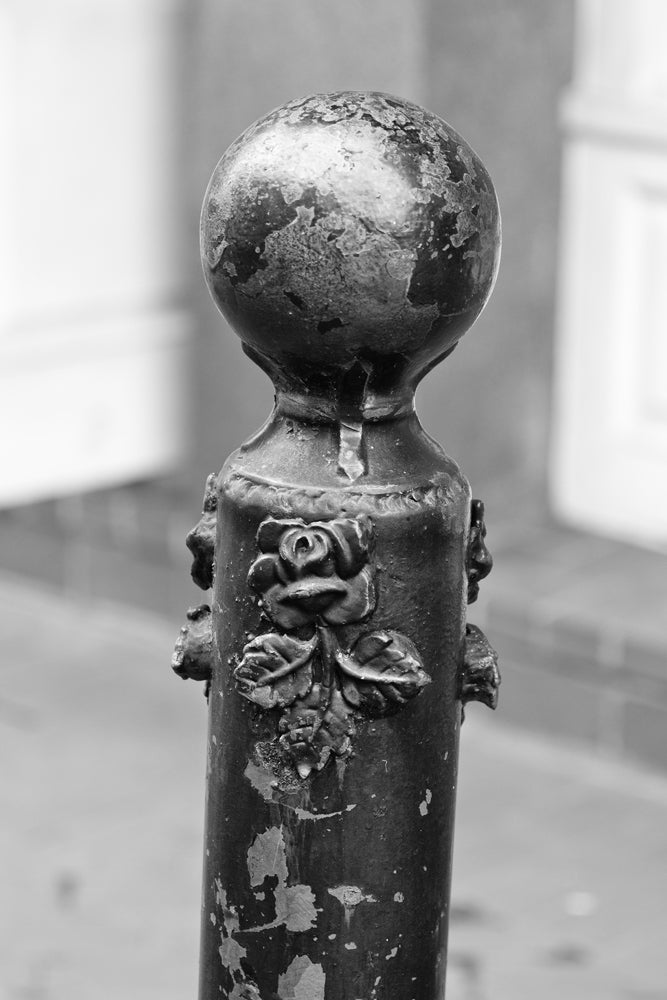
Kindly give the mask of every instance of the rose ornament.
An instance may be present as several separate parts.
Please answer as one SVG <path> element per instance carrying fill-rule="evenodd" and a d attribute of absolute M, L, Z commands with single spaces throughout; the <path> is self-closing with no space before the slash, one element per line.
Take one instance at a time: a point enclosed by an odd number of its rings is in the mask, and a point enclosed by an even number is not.
<path fill-rule="evenodd" d="M 350 649 L 342 649 L 338 629 L 364 620 L 375 609 L 374 525 L 364 514 L 356 518 L 340 518 L 325 522 L 267 519 L 259 527 L 257 541 L 260 554 L 249 569 L 248 584 L 257 593 L 265 615 L 283 632 L 266 632 L 248 641 L 234 673 L 239 693 L 264 711 L 277 710 L 276 741 L 302 779 L 325 766 L 332 755 L 342 759 L 352 754 L 356 718 L 391 715 L 416 696 L 430 680 L 413 642 L 398 632 L 378 631 L 359 636 Z"/>
<path fill-rule="evenodd" d="M 369 517 L 362 516 L 355 519 L 341 519 L 307 524 L 300 520 L 265 520 L 259 528 L 257 543 L 262 554 L 253 563 L 248 578 L 249 586 L 260 595 L 265 612 L 274 623 L 286 631 L 319 622 L 329 625 L 341 625 L 362 620 L 374 609 L 376 597 L 372 570 L 368 564 L 372 552 L 373 528 Z"/>

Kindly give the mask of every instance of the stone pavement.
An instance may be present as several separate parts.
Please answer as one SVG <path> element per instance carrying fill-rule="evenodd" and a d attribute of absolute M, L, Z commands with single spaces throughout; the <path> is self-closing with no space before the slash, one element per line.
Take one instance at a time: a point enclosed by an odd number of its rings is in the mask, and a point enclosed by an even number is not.
<path fill-rule="evenodd" d="M 0 1000 L 183 1000 L 195 997 L 204 784 L 205 705 L 199 685 L 181 683 L 169 670 L 170 649 L 179 624 L 110 606 L 75 604 L 7 578 L 0 579 L 0 751 L 3 763 L 0 792 Z M 502 696 L 499 718 L 471 705 L 463 732 L 447 1000 L 667 1000 L 667 779 L 502 726 Z"/>

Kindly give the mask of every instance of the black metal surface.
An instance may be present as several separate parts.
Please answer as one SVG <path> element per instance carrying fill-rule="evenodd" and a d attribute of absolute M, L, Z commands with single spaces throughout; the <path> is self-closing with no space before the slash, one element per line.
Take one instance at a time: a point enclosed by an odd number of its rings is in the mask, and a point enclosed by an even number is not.
<path fill-rule="evenodd" d="M 494 655 L 480 631 L 466 624 L 465 607 L 492 566 L 484 541 L 483 509 L 453 461 L 422 431 L 413 409 L 414 387 L 425 372 L 450 351 L 484 306 L 495 278 L 500 238 L 497 204 L 488 174 L 462 138 L 432 114 L 387 95 L 344 93 L 294 101 L 258 122 L 233 144 L 215 169 L 201 216 L 205 276 L 215 300 L 242 338 L 246 352 L 272 375 L 277 403 L 268 424 L 208 481 L 203 519 L 188 537 L 195 582 L 214 589 L 211 606 L 192 611 L 173 658 L 176 671 L 211 685 L 200 1000 L 222 997 L 269 1000 L 441 1000 L 444 983 L 458 743 L 462 704 L 474 698 L 494 707 L 499 680 Z"/>

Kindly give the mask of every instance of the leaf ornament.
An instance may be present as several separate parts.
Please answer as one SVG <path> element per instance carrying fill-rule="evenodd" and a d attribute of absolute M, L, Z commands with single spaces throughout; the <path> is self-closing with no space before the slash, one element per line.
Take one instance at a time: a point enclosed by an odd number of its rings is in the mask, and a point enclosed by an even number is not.
<path fill-rule="evenodd" d="M 317 638 L 306 641 L 272 632 L 254 638 L 244 646 L 242 660 L 233 672 L 239 691 L 244 697 L 265 709 L 290 706 L 299 698 L 304 698 L 310 691 L 313 683 L 312 658 L 317 646 Z"/>
<path fill-rule="evenodd" d="M 333 754 L 339 757 L 348 757 L 352 749 L 351 738 L 355 733 L 353 710 L 336 688 L 328 692 L 327 707 L 321 710 L 322 692 L 316 683 L 306 701 L 295 703 L 289 711 L 284 714 L 279 723 L 279 730 L 283 733 L 279 742 L 290 755 L 300 776 L 305 779 L 312 770 L 321 770 Z"/>
<path fill-rule="evenodd" d="M 355 644 L 349 655 L 339 651 L 336 658 L 343 676 L 342 693 L 347 701 L 368 716 L 379 717 L 393 714 L 431 682 L 431 677 L 424 671 L 421 659 L 413 643 L 406 637 L 394 631 L 378 631 L 361 637 Z"/>
<path fill-rule="evenodd" d="M 460 680 L 460 696 L 463 706 L 473 700 L 481 702 L 493 710 L 498 706 L 498 690 L 501 680 L 498 668 L 498 656 L 481 630 L 476 626 L 468 624 L 466 630 L 464 660 Z"/>

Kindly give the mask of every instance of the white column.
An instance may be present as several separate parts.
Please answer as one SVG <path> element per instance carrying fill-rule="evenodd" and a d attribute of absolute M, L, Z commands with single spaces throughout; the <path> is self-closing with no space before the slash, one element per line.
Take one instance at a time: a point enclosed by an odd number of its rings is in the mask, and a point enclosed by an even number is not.
<path fill-rule="evenodd" d="M 178 202 L 175 101 L 179 12 L 185 0 L 0 0 L 0 271 L 5 285 L 0 301 L 0 503 L 9 504 L 118 482 L 171 468 L 183 447 L 183 367 L 188 323 L 182 305 L 184 280 L 178 257 Z"/>
<path fill-rule="evenodd" d="M 667 4 L 662 0 L 579 0 L 574 83 L 563 103 L 565 146 L 553 449 L 551 459 L 551 494 L 556 513 L 576 525 L 656 548 L 667 547 L 667 57 Z"/>

